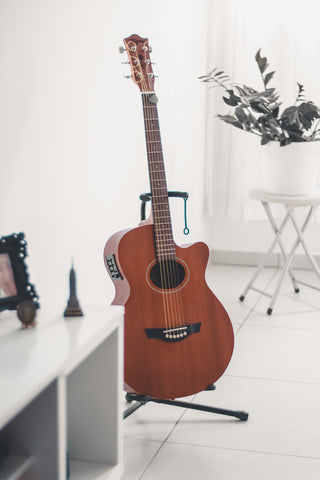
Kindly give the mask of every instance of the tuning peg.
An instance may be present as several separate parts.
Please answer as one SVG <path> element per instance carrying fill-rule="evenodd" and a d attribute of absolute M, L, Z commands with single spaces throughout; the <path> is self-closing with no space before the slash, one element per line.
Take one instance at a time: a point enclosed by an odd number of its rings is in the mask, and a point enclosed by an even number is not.
<path fill-rule="evenodd" d="M 125 62 L 121 62 L 121 64 L 129 64 L 131 62 L 127 61 L 123 61 Z"/>
<path fill-rule="evenodd" d="M 142 50 L 152 52 L 152 47 L 151 46 L 147 47 L 145 44 L 142 48 Z"/>
<path fill-rule="evenodd" d="M 130 75 L 126 75 L 128 76 L 125 76 L 122 78 L 129 79 L 133 77 Z"/>
<path fill-rule="evenodd" d="M 119 52 L 122 54 L 127 50 L 122 46 L 119 47 Z"/>

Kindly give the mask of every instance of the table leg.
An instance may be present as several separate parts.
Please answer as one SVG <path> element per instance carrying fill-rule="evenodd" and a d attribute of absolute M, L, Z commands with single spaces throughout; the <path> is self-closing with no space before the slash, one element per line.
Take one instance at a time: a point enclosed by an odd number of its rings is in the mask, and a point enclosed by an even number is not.
<path fill-rule="evenodd" d="M 281 235 L 285 224 L 290 216 L 290 214 L 288 211 L 285 217 L 285 220 L 278 229 L 276 222 L 272 214 L 271 209 L 268 203 L 266 202 L 262 202 L 263 207 L 264 207 L 266 212 L 269 219 L 269 221 L 274 232 L 277 236 L 277 241 L 279 245 L 281 253 L 285 263 L 287 263 L 288 259 L 288 257 L 282 242 Z M 288 272 L 292 282 L 295 293 L 299 293 L 299 288 L 292 270 L 289 266 L 288 271 Z"/>
<path fill-rule="evenodd" d="M 289 219 L 289 213 L 287 213 L 278 229 L 272 217 L 269 206 L 263 202 L 262 202 L 267 212 L 268 216 L 271 215 L 271 223 L 273 227 L 275 232 L 275 236 L 268 250 L 262 258 L 259 264 L 255 273 L 239 297 L 240 301 L 243 301 L 246 295 L 250 289 L 252 289 L 264 294 L 265 295 L 272 297 L 272 296 L 258 289 L 253 286 L 255 281 L 259 275 L 261 271 L 265 265 L 269 257 L 274 249 L 276 244 L 279 242 L 280 236 L 282 232 L 284 227 Z M 269 211 L 268 213 L 268 207 Z"/>
<path fill-rule="evenodd" d="M 293 256 L 300 243 L 305 246 L 303 235 L 307 228 L 313 215 L 314 211 L 314 206 L 311 207 L 300 231 L 297 222 L 293 213 L 294 207 L 286 205 L 287 213 L 291 220 L 297 232 L 298 237 L 294 243 L 286 262 L 284 266 L 279 280 L 273 296 L 268 308 L 267 313 L 271 315 L 275 303 L 278 297 L 280 290 L 281 285 L 286 274 L 289 269 Z M 315 263 L 313 258 L 310 254 L 306 252 L 311 263 Z M 319 275 L 320 280 L 320 271 L 316 265 L 317 272 Z"/>

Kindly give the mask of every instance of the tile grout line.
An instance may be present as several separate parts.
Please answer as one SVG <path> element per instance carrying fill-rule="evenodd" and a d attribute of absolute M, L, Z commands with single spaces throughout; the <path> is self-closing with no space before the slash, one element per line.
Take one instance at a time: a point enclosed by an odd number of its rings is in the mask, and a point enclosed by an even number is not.
<path fill-rule="evenodd" d="M 320 461 L 320 455 L 319 457 L 303 455 L 291 454 L 274 452 L 270 452 L 261 450 L 243 449 L 239 448 L 223 447 L 211 445 L 201 444 L 189 443 L 179 442 L 175 442 L 169 441 L 168 444 L 173 445 L 179 445 L 195 447 L 206 448 L 231 451 L 242 452 L 247 452 L 251 453 L 256 454 L 275 455 L 285 457 L 302 458 L 316 460 Z"/>
<path fill-rule="evenodd" d="M 138 480 L 143 480 L 143 477 L 154 460 L 162 449 L 165 444 L 166 444 L 169 437 L 173 431 L 179 423 L 184 415 L 185 415 L 187 409 L 185 408 L 184 407 L 183 411 L 178 419 L 175 421 L 174 425 L 173 425 L 157 450 L 150 460 L 140 476 L 139 476 Z"/>
<path fill-rule="evenodd" d="M 250 380 L 275 381 L 273 382 L 284 382 L 296 384 L 311 385 L 320 385 L 320 382 L 311 382 L 298 380 L 282 379 L 273 378 L 265 377 L 258 377 L 242 375 L 234 375 L 226 374 L 223 376 L 233 378 L 242 378 Z"/>

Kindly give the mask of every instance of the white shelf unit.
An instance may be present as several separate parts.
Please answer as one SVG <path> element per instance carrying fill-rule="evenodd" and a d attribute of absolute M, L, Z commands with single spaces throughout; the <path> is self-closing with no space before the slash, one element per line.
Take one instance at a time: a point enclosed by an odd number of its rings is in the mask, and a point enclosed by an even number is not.
<path fill-rule="evenodd" d="M 1 312 L 0 320 L 0 480 L 65 480 L 69 471 L 69 480 L 118 480 L 123 472 L 122 414 L 120 398 L 122 393 L 123 335 L 122 324 L 123 312 L 121 307 L 84 308 L 85 317 L 65 318 L 61 316 L 52 317 L 40 310 L 37 316 L 37 327 L 22 330 L 15 312 Z M 4 453 L 4 445 L 8 451 Z"/>

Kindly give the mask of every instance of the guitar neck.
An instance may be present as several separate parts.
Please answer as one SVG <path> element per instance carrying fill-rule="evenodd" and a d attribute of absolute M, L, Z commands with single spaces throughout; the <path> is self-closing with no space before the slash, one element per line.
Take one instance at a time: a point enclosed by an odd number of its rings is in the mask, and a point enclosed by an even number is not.
<path fill-rule="evenodd" d="M 142 96 L 147 151 L 150 185 L 152 197 L 152 209 L 154 228 L 154 236 L 156 255 L 158 260 L 175 260 L 175 246 L 173 236 L 171 218 L 169 206 L 168 193 L 165 173 L 160 131 L 157 107 L 155 93 L 142 93 Z"/>

